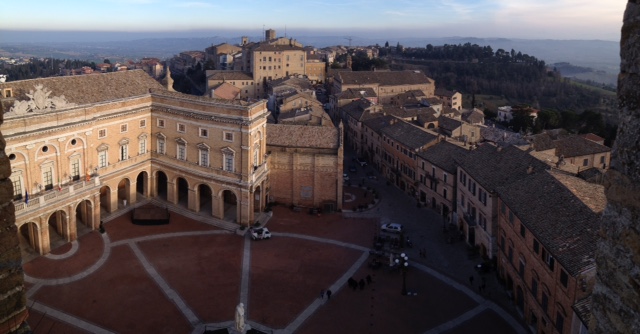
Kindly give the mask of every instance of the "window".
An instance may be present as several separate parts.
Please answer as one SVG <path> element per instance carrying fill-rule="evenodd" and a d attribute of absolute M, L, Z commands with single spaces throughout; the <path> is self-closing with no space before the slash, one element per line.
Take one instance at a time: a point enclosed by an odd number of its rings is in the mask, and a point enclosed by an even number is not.
<path fill-rule="evenodd" d="M 234 157 L 235 153 L 232 149 L 228 148 L 224 148 L 222 151 L 223 157 L 223 170 L 230 172 L 234 172 Z"/>
<path fill-rule="evenodd" d="M 107 157 L 108 158 L 106 149 L 98 153 L 98 166 L 99 168 L 103 168 L 107 167 L 108 163 Z"/>
<path fill-rule="evenodd" d="M 531 288 L 531 292 L 535 299 L 537 300 L 537 299 L 538 281 L 536 277 L 532 277 Z"/>
<path fill-rule="evenodd" d="M 505 253 L 505 237 L 506 236 L 502 235 L 500 237 L 500 247 L 503 253 Z"/>
<path fill-rule="evenodd" d="M 476 194 L 476 183 L 474 182 L 472 182 L 472 187 L 471 191 L 473 196 L 477 195 Z"/>
<path fill-rule="evenodd" d="M 548 253 L 547 252 L 543 247 L 541 257 L 551 271 L 555 270 L 554 269 L 555 260 L 554 260 L 553 256 Z"/>
<path fill-rule="evenodd" d="M 509 214 L 509 223 L 512 224 L 514 223 L 514 216 L 513 212 L 510 211 Z"/>
<path fill-rule="evenodd" d="M 480 202 L 484 204 L 486 207 L 487 198 L 487 194 L 484 190 L 479 188 L 478 194 Z"/>
<path fill-rule="evenodd" d="M 605 156 L 601 156 L 600 159 L 600 163 L 603 164 L 605 163 Z"/>
<path fill-rule="evenodd" d="M 465 199 L 464 195 L 461 194 L 461 202 L 460 200 L 461 204 L 461 207 L 464 208 L 465 208 Z"/>
<path fill-rule="evenodd" d="M 207 149 L 202 149 L 202 147 L 199 151 L 199 165 L 207 167 L 209 167 L 209 150 Z"/>
<path fill-rule="evenodd" d="M 512 263 L 513 259 L 513 246 L 511 245 L 509 245 L 508 252 L 508 258 L 510 263 Z"/>
<path fill-rule="evenodd" d="M 448 177 L 447 173 L 443 173 L 443 180 L 446 185 Z M 445 197 L 446 199 L 446 196 Z"/>
<path fill-rule="evenodd" d="M 125 144 L 120 146 L 120 161 L 122 161 L 127 160 L 129 156 L 128 155 L 128 144 Z"/>
<path fill-rule="evenodd" d="M 526 228 L 521 222 L 520 225 L 520 233 L 521 237 L 525 238 L 526 234 Z"/>
<path fill-rule="evenodd" d="M 583 162 L 583 166 L 588 166 L 589 160 L 588 159 L 584 159 Z"/>
<path fill-rule="evenodd" d="M 564 323 L 564 316 L 558 311 L 556 316 L 555 327 L 559 334 L 561 334 L 563 333 Z"/>
<path fill-rule="evenodd" d="M 566 288 L 568 284 L 568 275 L 566 271 L 562 269 L 561 270 L 560 277 L 560 281 L 562 285 Z"/>
<path fill-rule="evenodd" d="M 120 127 L 120 132 L 123 133 L 127 132 L 128 130 L 128 125 L 126 124 L 122 124 Z"/>
<path fill-rule="evenodd" d="M 14 200 L 18 200 L 22 199 L 22 191 L 21 180 L 19 176 L 17 177 L 13 177 L 13 176 L 9 179 L 11 179 L 13 186 L 13 198 Z"/>
<path fill-rule="evenodd" d="M 157 126 L 161 128 L 164 128 L 165 126 L 165 120 L 163 119 L 157 119 Z"/>
<path fill-rule="evenodd" d="M 540 245 L 539 243 L 535 238 L 533 241 L 533 249 L 536 254 L 539 254 Z"/>
<path fill-rule="evenodd" d="M 519 261 L 518 274 L 523 278 L 524 278 L 526 266 L 526 262 L 524 258 L 520 257 Z"/>
<path fill-rule="evenodd" d="M 486 231 L 486 217 L 484 215 L 480 214 L 479 217 L 479 224 L 483 229 L 484 230 Z"/>
<path fill-rule="evenodd" d="M 71 162 L 71 176 L 73 180 L 79 180 L 80 176 L 80 163 L 79 159 L 76 159 Z"/>
<path fill-rule="evenodd" d="M 504 202 L 501 202 L 501 207 L 500 209 L 502 214 L 506 214 L 506 206 Z"/>
<path fill-rule="evenodd" d="M 183 133 L 187 132 L 186 131 L 186 127 L 185 124 L 179 123 L 177 123 L 177 131 Z"/>
<path fill-rule="evenodd" d="M 147 141 L 146 137 L 144 138 L 140 138 L 139 141 L 139 154 L 145 154 L 147 150 Z"/>
<path fill-rule="evenodd" d="M 107 133 L 107 130 L 105 129 L 100 129 L 98 132 L 98 138 L 102 138 L 106 137 Z"/>
<path fill-rule="evenodd" d="M 208 129 L 200 128 L 200 137 L 202 137 L 207 138 L 208 136 Z"/>
<path fill-rule="evenodd" d="M 45 167 L 43 170 L 43 182 L 45 190 L 48 190 L 53 189 L 53 174 L 52 167 Z"/>
<path fill-rule="evenodd" d="M 165 142 L 165 138 L 158 138 L 157 141 L 157 152 L 160 154 L 165 154 L 166 152 Z"/>
<path fill-rule="evenodd" d="M 546 292 L 547 291 L 543 291 L 542 293 L 541 306 L 543 310 L 546 313 L 548 310 L 548 296 Z"/>
<path fill-rule="evenodd" d="M 447 189 L 445 188 L 443 188 L 443 198 L 446 199 L 447 199 Z"/>
<path fill-rule="evenodd" d="M 187 155 L 186 146 L 187 142 L 182 139 L 183 138 L 179 138 L 176 140 L 177 146 L 176 153 L 177 151 L 176 158 L 179 160 L 186 160 L 186 153 Z"/>
<path fill-rule="evenodd" d="M 142 120 L 140 120 L 139 123 L 139 127 L 141 128 L 145 128 L 146 126 L 146 120 L 144 119 Z"/>
<path fill-rule="evenodd" d="M 223 136 L 224 141 L 227 141 L 232 142 L 233 140 L 233 133 L 229 132 L 225 132 L 224 131 Z"/>

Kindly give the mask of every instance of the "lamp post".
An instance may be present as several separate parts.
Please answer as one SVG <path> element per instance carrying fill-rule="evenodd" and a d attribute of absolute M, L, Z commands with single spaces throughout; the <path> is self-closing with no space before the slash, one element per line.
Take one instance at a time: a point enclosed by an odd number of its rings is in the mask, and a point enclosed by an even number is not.
<path fill-rule="evenodd" d="M 405 253 L 401 253 L 400 257 L 402 258 L 400 259 L 396 259 L 395 261 L 397 265 L 401 266 L 402 274 L 403 278 L 401 294 L 403 295 L 407 295 L 406 282 L 406 272 L 409 264 L 408 261 L 408 257 Z"/>

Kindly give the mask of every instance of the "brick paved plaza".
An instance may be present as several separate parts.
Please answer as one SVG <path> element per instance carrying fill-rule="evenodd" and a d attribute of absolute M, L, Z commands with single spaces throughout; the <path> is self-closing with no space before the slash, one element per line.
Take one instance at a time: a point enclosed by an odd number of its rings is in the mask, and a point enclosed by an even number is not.
<path fill-rule="evenodd" d="M 450 279 L 417 262 L 410 267 L 406 275 L 407 289 L 416 296 L 401 296 L 402 274 L 398 271 L 390 271 L 387 266 L 374 270 L 367 267 L 371 258 L 368 251 L 378 227 L 379 219 L 343 218 L 341 214 L 315 216 L 278 206 L 267 225 L 273 234 L 272 240 L 256 241 L 172 213 L 170 225 L 140 226 L 131 224 L 127 214 L 105 224 L 107 233 L 91 232 L 83 236 L 75 243 L 62 246 L 47 256 L 39 257 L 25 264 L 30 312 L 29 323 L 36 333 L 201 333 L 206 329 L 233 327 L 234 307 L 242 300 L 246 306 L 248 324 L 266 333 L 465 333 L 477 327 L 492 333 L 511 333 L 522 330 L 514 320 L 494 304 L 477 295 L 466 286 Z M 358 280 L 370 274 L 374 281 L 362 289 L 352 290 L 345 282 L 351 277 Z M 331 300 L 318 298 L 321 289 L 332 289 Z"/>

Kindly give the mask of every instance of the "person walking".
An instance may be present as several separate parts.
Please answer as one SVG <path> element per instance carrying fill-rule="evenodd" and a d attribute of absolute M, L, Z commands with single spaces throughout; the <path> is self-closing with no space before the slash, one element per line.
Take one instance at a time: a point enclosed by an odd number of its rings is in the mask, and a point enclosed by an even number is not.
<path fill-rule="evenodd" d="M 323 289 L 321 289 L 320 294 L 320 299 L 323 299 L 325 294 L 325 290 Z"/>
<path fill-rule="evenodd" d="M 327 289 L 326 291 L 327 299 L 329 300 L 331 296 L 332 293 L 330 289 Z"/>

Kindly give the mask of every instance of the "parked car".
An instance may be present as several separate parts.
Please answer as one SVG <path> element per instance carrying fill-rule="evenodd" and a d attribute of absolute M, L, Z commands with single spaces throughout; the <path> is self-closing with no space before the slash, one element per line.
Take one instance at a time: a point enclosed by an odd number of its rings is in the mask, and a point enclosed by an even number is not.
<path fill-rule="evenodd" d="M 358 172 L 357 171 L 357 170 L 356 166 L 351 165 L 349 168 L 349 172 L 354 173 Z"/>
<path fill-rule="evenodd" d="M 403 225 L 395 223 L 386 223 L 381 226 L 381 230 L 384 232 L 398 233 L 398 234 L 402 232 L 403 230 Z"/>
<path fill-rule="evenodd" d="M 271 234 L 269 230 L 266 228 L 252 228 L 251 231 L 251 236 L 253 240 L 267 239 L 271 239 Z"/>
<path fill-rule="evenodd" d="M 361 166 L 363 166 L 361 167 L 367 166 L 367 162 L 365 161 L 361 158 L 356 158 L 356 162 Z"/>

